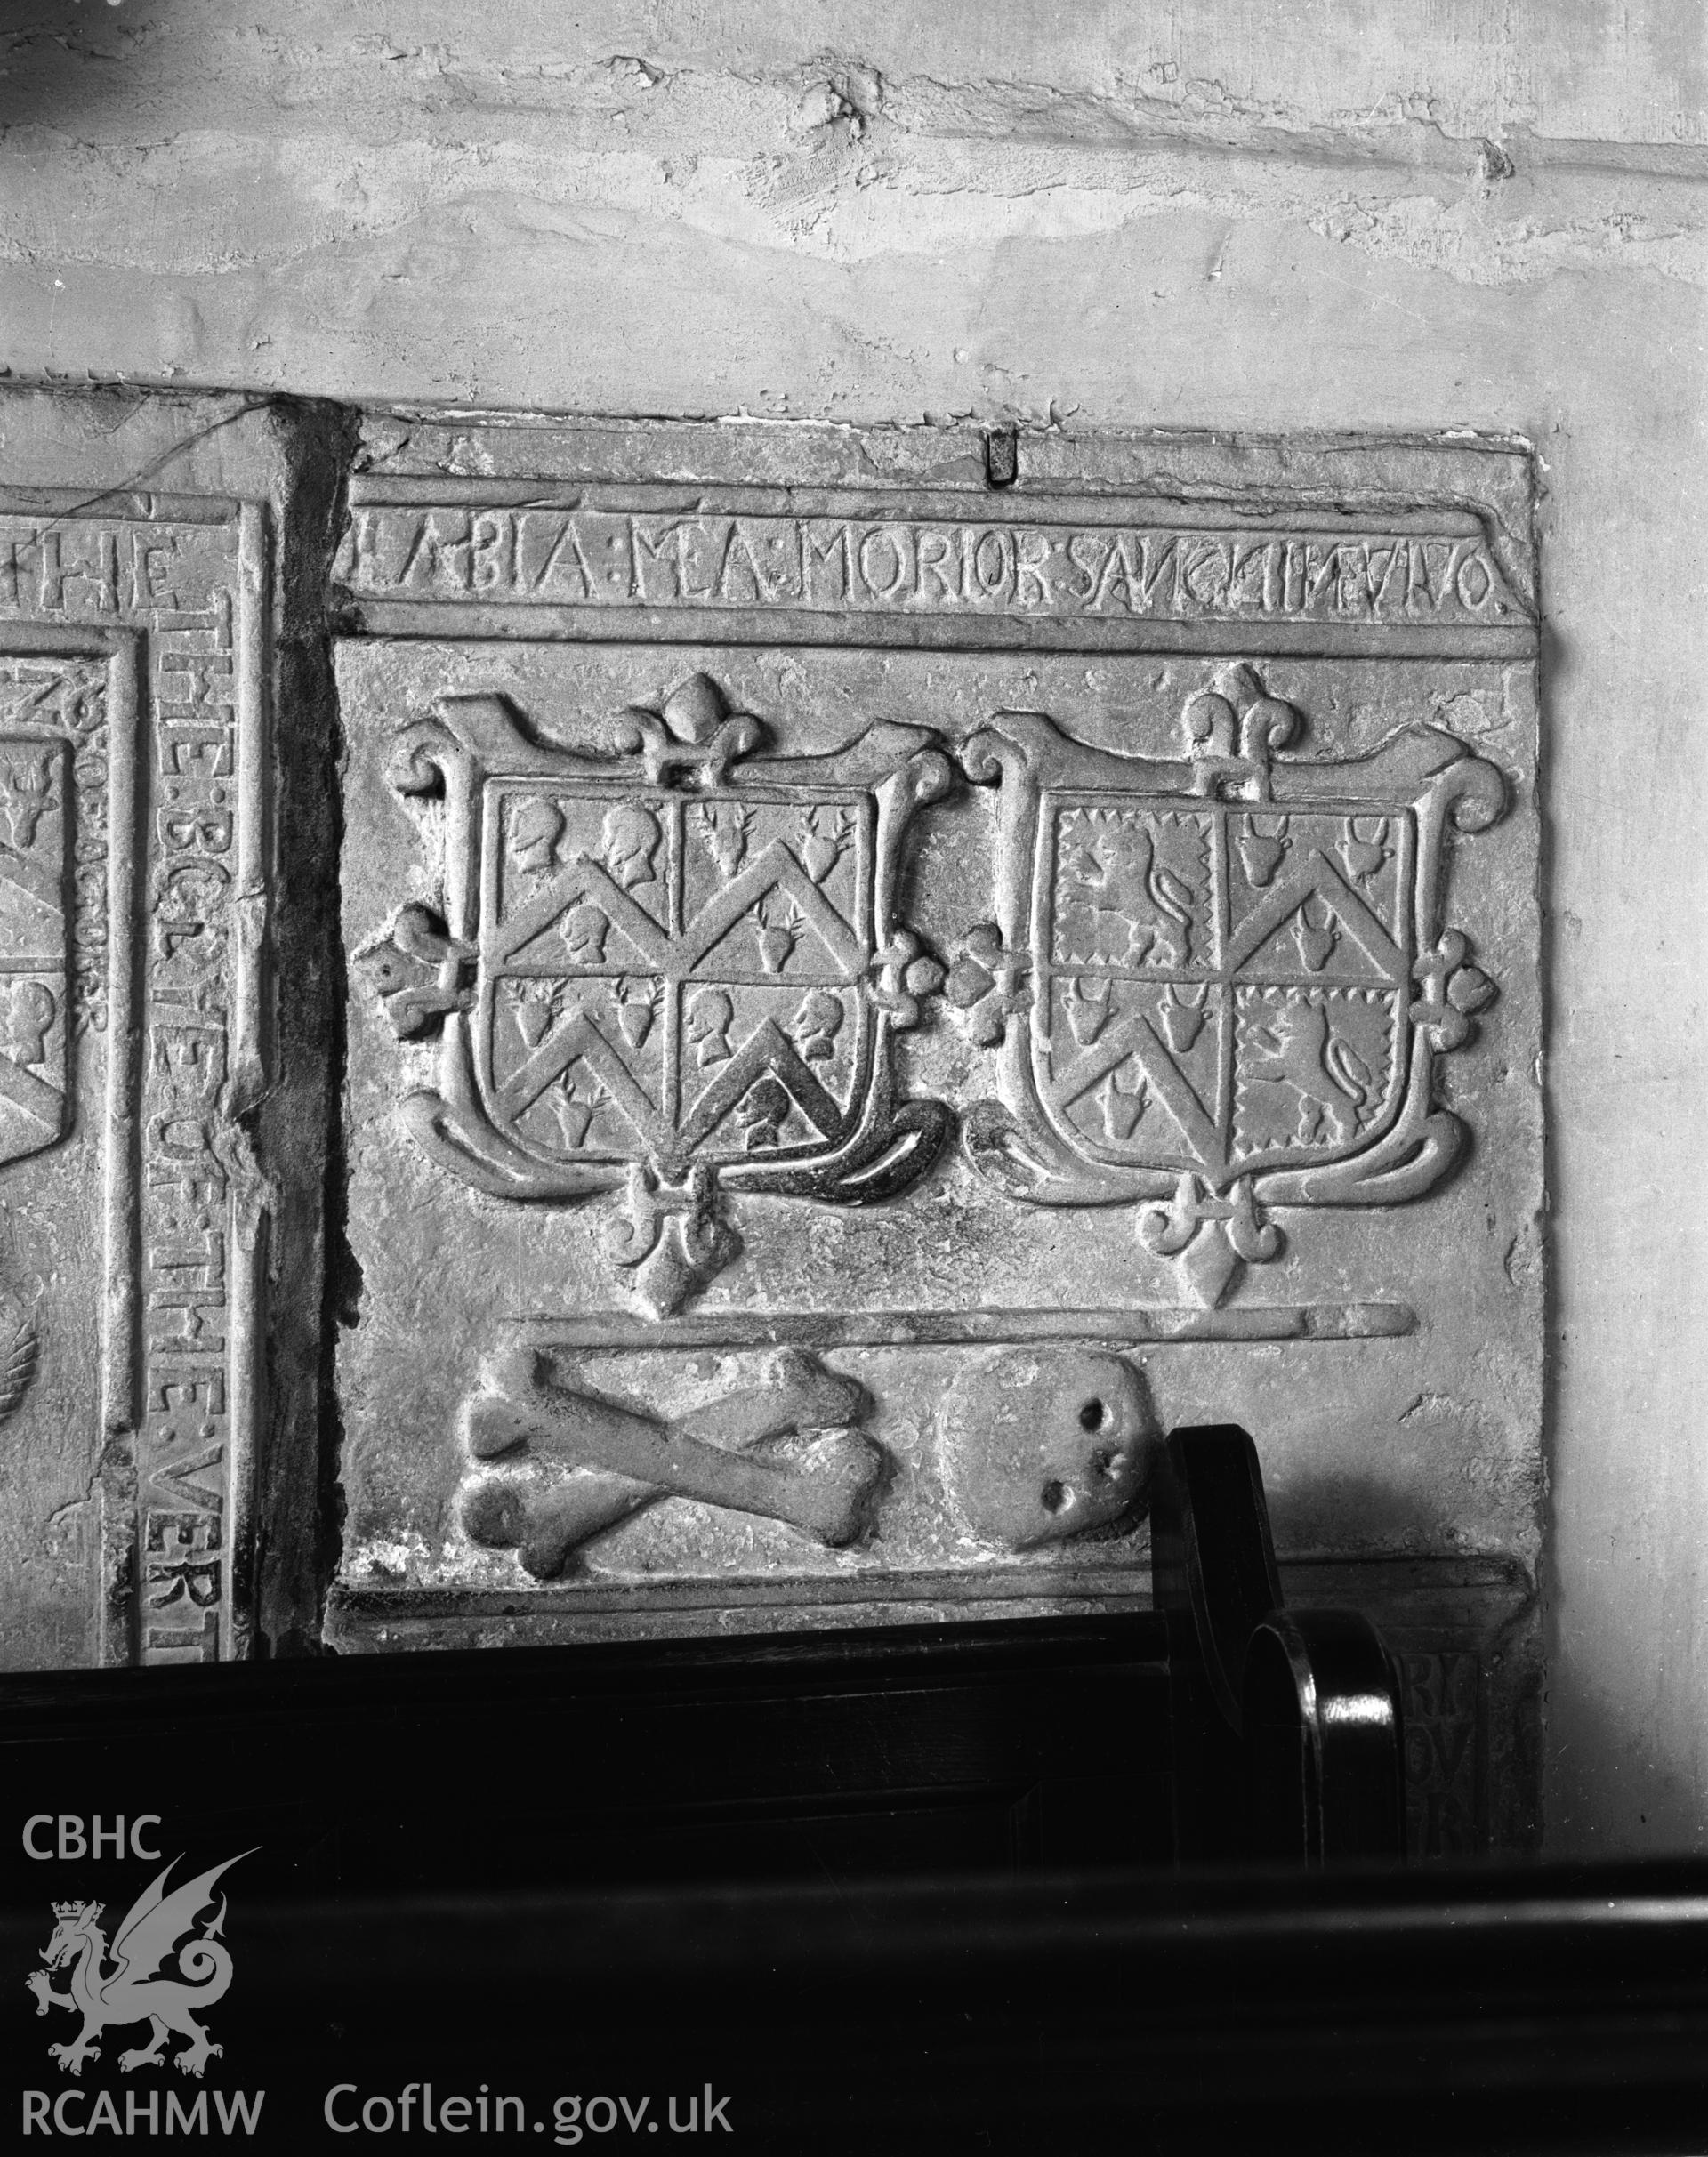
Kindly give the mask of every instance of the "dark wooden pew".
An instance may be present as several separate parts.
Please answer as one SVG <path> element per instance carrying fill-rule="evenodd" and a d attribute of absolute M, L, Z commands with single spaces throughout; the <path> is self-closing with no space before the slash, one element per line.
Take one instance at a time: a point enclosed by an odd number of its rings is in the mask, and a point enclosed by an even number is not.
<path fill-rule="evenodd" d="M 1156 1608 L 1101 1615 L 237 1666 L 17 1675 L 0 1679 L 0 1761 L 29 1815 L 159 1815 L 171 1846 L 187 1855 L 259 1846 L 245 1873 L 250 1894 L 383 1895 L 451 1887 L 469 1891 L 1084 1868 L 1279 1855 L 1308 1859 L 1398 1855 L 1402 1820 L 1397 1697 L 1382 1644 L 1363 1620 L 1285 1613 L 1251 1439 L 1226 1427 L 1173 1433 L 1165 1445 L 1155 1517 Z M 39 1868 L 26 1859 L 10 1870 L 17 1894 L 35 1893 Z"/>
<path fill-rule="evenodd" d="M 1284 1607 L 1250 1439 L 1227 1427 L 1171 1436 L 1154 1510 L 1155 1609 L 1097 1617 L 192 1670 L 15 1675 L 0 1681 L 0 1782 L 12 1803 L 0 1946 L 0 2102 L 32 2148 L 119 2120 L 131 2138 L 171 2131 L 294 2153 L 463 2132 L 544 2149 L 674 2146 L 678 2131 L 758 2152 L 1433 2151 L 1688 2151 L 1708 2147 L 1708 1867 L 1463 1874 L 1398 1866 L 1400 1731 L 1386 1655 L 1361 1619 Z M 48 2051 L 76 2023 L 26 1990 L 42 1961 L 64 1906 L 95 1902 L 109 1941 L 170 1857 L 173 1883 L 234 1858 L 196 1928 L 230 1958 L 203 2077 L 121 2063 L 148 2025 L 110 2030 L 75 2076 Z"/>

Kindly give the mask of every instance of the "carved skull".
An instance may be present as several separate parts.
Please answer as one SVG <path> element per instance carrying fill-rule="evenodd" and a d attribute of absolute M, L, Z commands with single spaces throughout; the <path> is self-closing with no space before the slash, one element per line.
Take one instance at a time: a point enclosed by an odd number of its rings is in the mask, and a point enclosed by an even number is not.
<path fill-rule="evenodd" d="M 1148 1490 L 1156 1432 L 1141 1377 L 1118 1356 L 1081 1350 L 1012 1348 L 965 1366 L 944 1396 L 938 1423 L 943 1477 L 957 1509 L 974 1533 L 1017 1550 L 1058 1541 L 1137 1511 Z"/>

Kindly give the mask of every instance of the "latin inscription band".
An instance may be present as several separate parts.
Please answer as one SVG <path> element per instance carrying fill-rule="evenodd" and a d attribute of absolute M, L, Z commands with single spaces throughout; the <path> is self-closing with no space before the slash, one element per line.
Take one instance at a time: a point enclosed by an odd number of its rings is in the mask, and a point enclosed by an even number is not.
<path fill-rule="evenodd" d="M 757 609 L 971 618 L 1011 616 L 1037 620 L 1325 623 L 1401 627 L 1511 628 L 1530 616 L 1481 533 L 1257 531 L 729 514 L 660 515 L 605 511 L 357 506 L 335 573 L 353 597 L 398 601 L 472 600 L 500 605 L 665 609 Z"/>

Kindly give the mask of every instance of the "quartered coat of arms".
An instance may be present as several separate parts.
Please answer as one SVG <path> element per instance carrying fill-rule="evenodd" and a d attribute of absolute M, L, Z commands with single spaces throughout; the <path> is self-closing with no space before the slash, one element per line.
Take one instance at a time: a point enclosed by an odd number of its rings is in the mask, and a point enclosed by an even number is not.
<path fill-rule="evenodd" d="M 761 721 L 729 709 L 715 683 L 697 674 L 653 710 L 630 707 L 611 721 L 603 756 L 545 746 L 500 696 L 448 696 L 399 734 L 390 777 L 399 794 L 443 799 L 447 867 L 444 912 L 407 905 L 362 960 L 400 1039 L 442 1032 L 438 1084 L 408 1096 L 403 1112 L 417 1142 L 443 1169 L 495 1197 L 562 1203 L 620 1190 L 626 1202 L 609 1224 L 610 1257 L 656 1314 L 678 1309 L 741 1249 L 722 1192 L 768 1192 L 860 1204 L 896 1195 L 930 1168 L 951 1127 L 941 1104 L 899 1099 L 889 1067 L 891 1035 L 917 1022 L 921 998 L 943 975 L 896 917 L 900 838 L 912 812 L 947 790 L 950 763 L 925 728 L 875 724 L 838 753 L 802 759 L 765 754 Z"/>
<path fill-rule="evenodd" d="M 440 1034 L 438 1082 L 402 1103 L 414 1139 L 442 1169 L 495 1197 L 560 1203 L 620 1191 L 607 1232 L 611 1260 L 656 1315 L 679 1310 L 741 1249 L 723 1194 L 752 1191 L 860 1204 L 898 1195 L 931 1167 L 953 1123 L 947 1105 L 898 1096 L 890 1045 L 939 987 L 995 1061 L 996 1094 L 964 1108 L 964 1151 L 980 1177 L 1013 1200 L 1055 1208 L 1132 1204 L 1142 1244 L 1179 1265 L 1189 1297 L 1213 1308 L 1284 1244 L 1276 1209 L 1391 1205 L 1422 1195 L 1456 1165 L 1469 1134 L 1436 1097 L 1434 1058 L 1462 1044 L 1495 987 L 1441 911 L 1448 833 L 1485 829 L 1504 812 L 1503 775 L 1446 730 L 1411 725 L 1365 756 L 1321 761 L 1289 754 L 1305 719 L 1242 662 L 1188 700 L 1179 761 L 1086 746 L 1041 713 L 999 712 L 959 746 L 966 777 L 1001 787 L 988 919 L 968 930 L 946 973 L 897 914 L 903 834 L 913 812 L 948 793 L 951 761 L 926 728 L 876 724 L 836 753 L 800 758 L 767 753 L 764 726 L 696 674 L 653 709 L 617 713 L 600 755 L 546 745 L 502 696 L 446 696 L 397 735 L 389 777 L 399 794 L 443 802 L 445 908 L 407 904 L 361 958 L 399 1038 Z"/>
<path fill-rule="evenodd" d="M 995 919 L 968 931 L 947 985 L 976 1041 L 999 1053 L 999 1100 L 979 1103 L 965 1116 L 965 1146 L 974 1169 L 1010 1196 L 1043 1206 L 1135 1204 L 1140 1241 L 1179 1262 L 1196 1300 L 1213 1306 L 1231 1292 L 1244 1266 L 1276 1258 L 1283 1245 L 1272 1207 L 1387 1206 L 1420 1195 L 1451 1171 L 1465 1147 L 1466 1127 L 1434 1100 L 1433 1058 L 1462 1044 L 1495 985 L 1471 962 L 1468 939 L 1440 919 L 1443 853 L 1449 828 L 1473 833 L 1495 822 L 1506 803 L 1503 774 L 1446 731 L 1412 726 L 1366 756 L 1326 762 L 1280 758 L 1304 719 L 1241 663 L 1186 704 L 1182 761 L 1123 756 L 1079 744 L 1041 713 L 1001 712 L 963 751 L 969 777 L 1002 786 Z"/>

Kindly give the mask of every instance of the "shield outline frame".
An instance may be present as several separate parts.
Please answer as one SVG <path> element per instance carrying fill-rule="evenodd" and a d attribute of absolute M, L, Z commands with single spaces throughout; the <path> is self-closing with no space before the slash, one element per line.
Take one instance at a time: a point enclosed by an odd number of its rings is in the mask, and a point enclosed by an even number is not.
<path fill-rule="evenodd" d="M 1256 808 L 1285 813 L 1289 804 L 1226 801 L 1203 794 L 1074 790 L 1046 783 L 1038 791 L 1029 936 L 1036 988 L 1029 1015 L 1030 1086 L 1040 1113 L 1062 1146 L 1089 1165 L 1164 1177 L 1171 1190 L 1182 1174 L 1196 1174 L 1213 1190 L 1224 1189 L 1235 1180 L 1280 1170 L 1325 1167 L 1367 1151 L 1390 1131 L 1404 1107 L 1409 1044 L 1398 1042 L 1386 1074 L 1382 1110 L 1368 1126 L 1345 1142 L 1310 1147 L 1269 1147 L 1239 1157 L 1232 1148 L 1237 1067 L 1237 1001 L 1239 990 L 1311 986 L 1328 990 L 1378 986 L 1327 979 L 1313 984 L 1274 983 L 1244 977 L 1227 962 L 1226 946 L 1233 926 L 1225 919 L 1232 824 Z M 1060 1114 L 1041 1062 L 1051 1045 L 1051 991 L 1058 981 L 1097 971 L 1054 959 L 1056 854 L 1051 843 L 1062 812 L 1093 805 L 1206 817 L 1216 825 L 1220 870 L 1213 873 L 1212 899 L 1222 914 L 1214 932 L 1222 948 L 1216 965 L 1150 973 L 1107 968 L 1112 978 L 1166 986 L 1174 980 L 1201 980 L 1225 991 L 1236 1013 L 1227 1027 L 1226 1070 L 1218 1072 L 1216 1108 L 1204 1113 L 1217 1126 L 1221 1147 L 1219 1161 L 1180 1158 L 1155 1163 L 1101 1147 Z M 1328 817 L 1383 816 L 1400 823 L 1404 834 L 1398 866 L 1399 934 L 1394 940 L 1406 970 L 1398 979 L 1380 985 L 1384 996 L 1409 1006 L 1411 970 L 1415 962 L 1416 908 L 1411 898 L 1418 861 L 1416 812 L 1412 801 L 1379 802 L 1349 797 L 1292 806 L 1300 812 Z M 1397 1032 L 1403 1036 L 1408 1020 L 1404 1010 L 1397 1015 Z M 1173 1060 L 1166 1043 L 1157 1042 L 1161 1055 Z"/>
<path fill-rule="evenodd" d="M 657 713 L 630 708 L 608 724 L 605 743 L 591 753 L 538 741 L 508 696 L 486 694 L 438 697 L 428 713 L 406 720 L 394 736 L 385 777 L 399 796 L 444 801 L 444 919 L 450 970 L 479 962 L 485 785 L 495 778 L 550 779 L 568 790 L 598 781 L 671 786 L 684 773 L 690 799 L 714 786 L 739 797 L 746 777 L 757 792 L 785 790 L 809 802 L 839 792 L 868 793 L 874 817 L 870 869 L 872 955 L 861 990 L 871 1007 L 871 1049 L 860 1104 L 836 1146 L 808 1158 L 748 1158 L 716 1168 L 721 1187 L 857 1204 L 878 1203 L 907 1189 L 934 1162 L 953 1125 L 943 1102 L 900 1095 L 890 1064 L 890 1040 L 919 1016 L 904 976 L 920 945 L 899 917 L 902 836 L 914 812 L 948 792 L 954 771 L 939 736 L 928 728 L 878 720 L 834 751 L 813 756 L 753 755 L 762 744 L 763 727 L 746 714 L 729 720 L 708 743 L 670 742 Z M 640 1150 L 613 1162 L 545 1165 L 493 1127 L 479 1094 L 471 1021 L 476 1000 L 472 984 L 449 996 L 439 1038 L 438 1086 L 415 1089 L 399 1104 L 404 1123 L 426 1155 L 460 1180 L 492 1196 L 524 1203 L 569 1203 L 670 1171 Z"/>
<path fill-rule="evenodd" d="M 1332 760 L 1279 759 L 1260 734 L 1234 753 L 1195 742 L 1189 760 L 1137 757 L 1080 743 L 1043 712 L 1001 712 L 963 745 L 962 766 L 972 783 L 999 787 L 995 928 L 1006 952 L 1022 955 L 1035 991 L 1027 1025 L 1006 1027 L 997 1050 L 997 1098 L 975 1104 L 963 1115 L 963 1147 L 972 1169 L 1007 1196 L 1031 1204 L 1078 1207 L 1177 1201 L 1183 1174 L 1223 1191 L 1245 1189 L 1270 1206 L 1384 1206 L 1418 1198 L 1454 1171 L 1470 1136 L 1463 1120 L 1433 1102 L 1433 1065 L 1452 1014 L 1429 998 L 1429 973 L 1445 940 L 1444 848 L 1447 826 L 1466 833 L 1487 829 L 1506 812 L 1505 776 L 1446 729 L 1418 724 L 1399 728 L 1366 755 Z M 1406 1010 L 1410 1040 L 1399 1108 L 1382 1132 L 1349 1147 L 1343 1155 L 1293 1167 L 1236 1164 L 1213 1179 L 1200 1171 L 1100 1163 L 1061 1139 L 1040 1096 L 1033 1065 L 1038 945 L 1035 904 L 1042 817 L 1046 795 L 1068 793 L 1245 805 L 1272 814 L 1349 807 L 1365 816 L 1409 809 L 1414 819 L 1410 946 L 1414 980 L 1425 990 Z"/>

